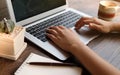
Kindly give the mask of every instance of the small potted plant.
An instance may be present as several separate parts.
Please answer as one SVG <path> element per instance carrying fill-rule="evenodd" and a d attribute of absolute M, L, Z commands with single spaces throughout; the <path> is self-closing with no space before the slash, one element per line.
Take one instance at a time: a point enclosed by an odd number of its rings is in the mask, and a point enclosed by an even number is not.
<path fill-rule="evenodd" d="M 4 18 L 0 23 L 0 57 L 8 58 L 9 59 L 16 60 L 24 50 L 25 49 L 27 44 L 24 42 L 24 38 L 25 28 L 24 28 L 20 26 L 16 26 L 13 21 L 9 20 L 8 20 Z"/>

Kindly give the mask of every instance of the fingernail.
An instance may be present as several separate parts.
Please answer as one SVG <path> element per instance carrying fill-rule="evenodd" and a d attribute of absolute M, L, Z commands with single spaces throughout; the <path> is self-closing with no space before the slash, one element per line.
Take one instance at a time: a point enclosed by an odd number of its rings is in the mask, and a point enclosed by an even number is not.
<path fill-rule="evenodd" d="M 90 23 L 91 26 L 94 26 L 92 25 L 94 24 Z"/>

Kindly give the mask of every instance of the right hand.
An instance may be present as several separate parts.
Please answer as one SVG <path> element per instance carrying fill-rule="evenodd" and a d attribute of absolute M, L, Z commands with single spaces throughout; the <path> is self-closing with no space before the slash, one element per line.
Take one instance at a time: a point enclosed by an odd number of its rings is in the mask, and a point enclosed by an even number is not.
<path fill-rule="evenodd" d="M 78 30 L 83 26 L 86 24 L 89 25 L 89 28 L 94 29 L 98 31 L 103 33 L 107 33 L 111 32 L 112 27 L 113 23 L 111 22 L 105 21 L 97 18 L 93 18 L 83 17 L 76 23 L 75 28 L 77 30 Z"/>
<path fill-rule="evenodd" d="M 70 29 L 63 26 L 51 26 L 53 27 L 49 27 L 47 30 L 47 36 L 58 46 L 64 50 L 68 52 L 72 53 L 72 51 L 74 51 L 76 47 L 81 47 L 81 48 L 86 45 L 84 45 L 84 44 L 80 39 L 78 35 L 79 34 L 77 34 L 73 31 Z"/>

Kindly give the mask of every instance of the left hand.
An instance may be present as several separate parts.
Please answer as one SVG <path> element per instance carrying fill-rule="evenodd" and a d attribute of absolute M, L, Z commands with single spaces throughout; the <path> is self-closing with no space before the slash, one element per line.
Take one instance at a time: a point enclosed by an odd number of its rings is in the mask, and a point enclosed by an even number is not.
<path fill-rule="evenodd" d="M 80 44 L 83 44 L 81 41 L 79 36 L 74 32 L 70 29 L 67 28 L 63 26 L 52 26 L 54 27 L 49 27 L 51 28 L 47 29 L 47 36 L 57 45 L 61 48 L 66 51 L 71 52 L 71 50 L 74 50 L 74 47 L 78 46 L 79 48 Z"/>
<path fill-rule="evenodd" d="M 93 29 L 94 29 L 100 32 L 104 33 L 108 33 L 112 31 L 112 26 L 113 28 L 114 24 L 113 22 L 105 21 L 104 20 L 93 17 L 91 18 L 87 17 L 83 17 L 76 23 L 75 28 L 77 30 L 78 30 L 83 26 L 86 24 L 89 25 L 90 28 Z"/>

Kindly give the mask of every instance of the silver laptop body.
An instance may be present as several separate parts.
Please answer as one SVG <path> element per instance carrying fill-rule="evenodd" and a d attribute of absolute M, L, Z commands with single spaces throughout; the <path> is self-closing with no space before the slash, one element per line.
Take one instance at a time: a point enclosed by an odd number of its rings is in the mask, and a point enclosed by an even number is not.
<path fill-rule="evenodd" d="M 47 20 L 51 20 L 50 19 L 65 13 L 70 12 L 71 12 L 78 15 L 82 17 L 82 16 L 91 17 L 87 15 L 86 14 L 81 12 L 68 7 L 67 5 L 68 5 L 66 1 L 64 0 L 6 0 L 7 5 L 9 12 L 10 19 L 11 19 L 17 24 L 15 25 L 20 25 L 26 28 L 26 29 L 30 27 L 32 27 L 40 23 L 46 22 Z M 65 52 L 63 51 L 59 48 L 49 41 L 44 41 L 44 42 L 36 37 L 32 35 L 28 32 L 26 30 L 25 35 L 25 37 L 32 42 L 38 46 L 42 48 L 46 51 L 48 52 L 57 58 L 61 60 L 65 60 L 70 56 Z M 79 35 L 81 40 L 86 44 L 90 43 L 88 42 L 90 41 L 94 38 L 98 36 L 99 35 L 95 34 L 94 33 L 92 30 L 92 34 L 88 34 L 87 31 L 89 31 L 88 27 L 86 26 L 84 27 L 80 30 L 80 31 Z M 74 24 L 73 27 L 70 28 L 73 30 L 74 30 Z M 33 30 L 32 28 L 31 30 Z"/>

